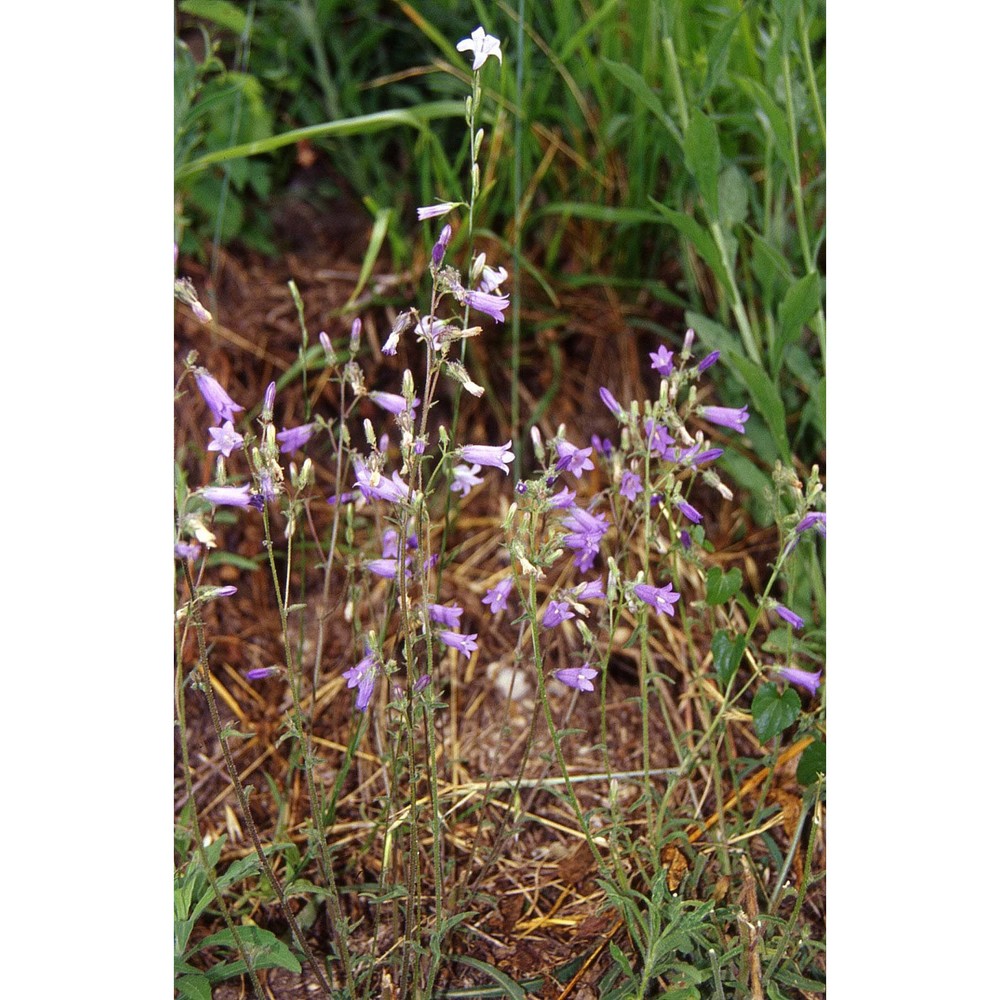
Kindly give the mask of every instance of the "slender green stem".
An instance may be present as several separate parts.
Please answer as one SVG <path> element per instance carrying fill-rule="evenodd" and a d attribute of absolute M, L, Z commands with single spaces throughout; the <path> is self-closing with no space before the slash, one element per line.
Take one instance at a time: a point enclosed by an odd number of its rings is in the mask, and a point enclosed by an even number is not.
<path fill-rule="evenodd" d="M 821 778 L 813 787 L 809 803 L 803 802 L 803 813 L 807 813 L 814 808 L 801 881 L 794 906 L 786 924 L 785 929 L 762 978 L 762 984 L 765 988 L 783 957 L 793 936 L 799 933 L 797 921 L 809 887 L 813 856 L 820 827 L 820 794 L 823 782 Z"/>
<path fill-rule="evenodd" d="M 687 101 L 680 73 L 679 65 L 672 36 L 668 34 L 663 38 L 663 44 L 671 86 L 677 106 L 682 132 L 686 132 L 689 120 Z"/>
<path fill-rule="evenodd" d="M 583 834 L 592 852 L 599 870 L 603 875 L 606 871 L 606 865 L 585 818 L 572 782 L 561 746 L 561 740 L 558 733 L 547 696 L 543 663 L 540 646 L 537 609 L 537 582 L 534 575 L 530 573 L 529 578 L 528 608 L 533 656 L 536 669 L 537 695 L 540 700 L 552 741 L 555 755 L 559 765 L 568 796 Z"/>
<path fill-rule="evenodd" d="M 188 738 L 186 723 L 186 706 L 182 662 L 180 651 L 183 647 L 183 641 L 175 644 L 178 652 L 175 676 L 175 701 L 185 789 L 187 801 L 191 806 L 191 817 L 193 840 L 197 855 L 210 884 L 227 928 L 248 971 L 247 975 L 257 1000 L 266 1000 L 257 978 L 253 973 L 253 966 L 243 940 L 238 934 L 213 866 L 209 862 L 203 841 L 191 774 Z M 193 613 L 196 617 L 196 628 L 203 628 L 199 610 L 193 608 Z"/>
<path fill-rule="evenodd" d="M 725 273 L 727 289 L 732 299 L 732 306 L 739 331 L 748 357 L 758 365 L 763 364 L 757 339 L 752 328 L 740 294 L 733 266 L 721 227 L 717 220 L 711 220 L 709 228 L 714 241 L 719 251 Z"/>
<path fill-rule="evenodd" d="M 328 841 L 322 823 L 324 814 L 315 775 L 316 758 L 312 747 L 311 726 L 306 724 L 302 709 L 301 674 L 292 655 L 288 627 L 288 576 L 291 560 L 291 532 L 288 539 L 289 551 L 286 555 L 286 582 L 284 596 L 277 572 L 267 505 L 263 509 L 264 542 L 281 621 L 282 641 L 292 697 L 292 707 L 296 741 L 300 744 L 303 756 L 302 765 L 304 771 L 312 821 L 312 832 L 319 855 L 321 869 L 329 892 L 325 899 L 333 935 L 343 967 L 347 987 L 351 996 L 355 995 L 351 956 L 347 940 L 347 926 L 337 888 Z"/>
<path fill-rule="evenodd" d="M 203 690 L 207 701 L 214 731 L 218 737 L 225 761 L 226 769 L 235 792 L 245 829 L 249 832 L 263 872 L 277 900 L 283 915 L 299 947 L 317 978 L 329 995 L 333 995 L 331 987 L 304 937 L 297 921 L 289 908 L 283 887 L 267 859 L 256 824 L 249 809 L 249 803 L 229 747 L 229 739 L 223 728 L 213 687 L 203 628 L 196 628 L 199 651 L 199 665 Z M 189 588 L 193 592 L 192 582 L 189 577 Z M 349 973 L 349 965 L 344 969 Z"/>
<path fill-rule="evenodd" d="M 792 148 L 791 157 L 793 170 L 792 185 L 793 202 L 801 250 L 805 267 L 809 274 L 815 273 L 817 269 L 813 258 L 803 200 L 796 117 L 793 97 L 789 53 L 785 51 L 782 57 L 782 68 L 785 96 L 786 111 Z M 826 340 L 824 311 L 820 307 L 815 318 L 818 338 L 824 365 L 826 364 Z"/>
<path fill-rule="evenodd" d="M 813 65 L 804 8 L 804 4 L 800 3 L 798 14 L 799 42 L 806 73 L 806 80 L 823 146 L 826 146 L 825 118 L 824 114 Z"/>

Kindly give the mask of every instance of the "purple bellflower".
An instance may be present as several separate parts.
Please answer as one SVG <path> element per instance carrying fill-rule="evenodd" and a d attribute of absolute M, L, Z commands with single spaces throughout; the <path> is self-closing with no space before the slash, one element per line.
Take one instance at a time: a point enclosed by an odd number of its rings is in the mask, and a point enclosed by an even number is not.
<path fill-rule="evenodd" d="M 201 552 L 201 545 L 194 542 L 177 542 L 174 547 L 175 554 L 178 558 L 187 559 L 197 559 Z"/>
<path fill-rule="evenodd" d="M 685 517 L 693 523 L 698 524 L 702 522 L 703 516 L 691 505 L 681 498 L 677 497 L 673 502 L 673 506 L 677 508 Z"/>
<path fill-rule="evenodd" d="M 804 619 L 780 603 L 775 603 L 773 609 L 780 618 L 792 625 L 793 629 L 801 629 L 805 624 Z"/>
<path fill-rule="evenodd" d="M 827 516 L 825 512 L 809 512 L 796 526 L 795 531 L 799 534 L 803 533 L 808 530 L 815 527 L 818 533 L 826 538 L 826 530 Z"/>
<path fill-rule="evenodd" d="M 721 355 L 720 350 L 713 350 L 698 364 L 697 369 L 699 373 L 702 373 L 715 364 Z"/>
<path fill-rule="evenodd" d="M 439 604 L 430 604 L 428 607 L 429 616 L 432 622 L 446 625 L 451 629 L 457 629 L 460 625 L 460 620 L 463 613 L 463 609 L 456 605 L 447 606 Z"/>
<path fill-rule="evenodd" d="M 649 443 L 650 452 L 666 459 L 669 445 L 675 444 L 675 439 L 670 435 L 666 427 L 655 423 L 652 419 L 647 419 L 644 424 Z"/>
<path fill-rule="evenodd" d="M 508 576 L 503 579 L 494 587 L 488 590 L 482 601 L 483 604 L 487 604 L 492 613 L 499 611 L 506 611 L 508 602 L 514 582 L 513 576 Z"/>
<path fill-rule="evenodd" d="M 397 415 L 404 411 L 407 407 L 405 398 L 401 395 L 379 391 L 371 391 L 366 394 L 375 404 L 384 410 L 394 415 Z M 419 398 L 415 398 L 412 405 L 413 410 L 419 405 Z"/>
<path fill-rule="evenodd" d="M 565 546 L 577 552 L 573 562 L 581 572 L 589 572 L 599 551 L 601 541 L 609 526 L 606 515 L 594 515 L 578 507 L 569 508 L 568 516 L 562 520 L 561 524 L 571 530 L 563 539 Z"/>
<path fill-rule="evenodd" d="M 482 271 L 479 287 L 479 291 L 486 293 L 493 293 L 507 280 L 508 276 L 507 270 L 502 265 L 496 269 L 488 265 L 484 265 Z"/>
<path fill-rule="evenodd" d="M 556 449 L 559 456 L 556 466 L 557 471 L 568 471 L 578 479 L 582 478 L 583 471 L 595 469 L 594 464 L 590 457 L 594 448 L 577 448 L 566 440 L 556 441 Z"/>
<path fill-rule="evenodd" d="M 617 417 L 624 415 L 624 411 L 621 405 L 606 387 L 600 387 L 599 392 L 600 397 L 605 406 Z"/>
<path fill-rule="evenodd" d="M 744 426 L 748 418 L 748 408 L 745 406 L 739 409 L 713 406 L 698 407 L 698 413 L 705 419 L 714 424 L 732 429 L 741 434 L 745 433 Z"/>
<path fill-rule="evenodd" d="M 573 619 L 575 616 L 574 612 L 570 610 L 567 602 L 551 601 L 546 609 L 541 620 L 542 627 L 551 628 L 560 623 L 566 621 Z"/>
<path fill-rule="evenodd" d="M 213 506 L 234 506 L 243 507 L 256 506 L 254 499 L 250 492 L 249 483 L 242 486 L 225 486 L 205 487 L 200 492 L 201 496 Z"/>
<path fill-rule="evenodd" d="M 504 322 L 504 310 L 510 305 L 509 296 L 505 295 L 498 295 L 476 291 L 466 291 L 463 296 L 463 302 L 476 310 L 484 313 L 500 323 Z"/>
<path fill-rule="evenodd" d="M 347 688 L 358 688 L 355 704 L 355 708 L 361 711 L 366 710 L 373 694 L 375 684 L 378 674 L 379 666 L 373 654 L 369 650 L 358 664 L 346 671 L 344 675 L 347 680 Z"/>
<path fill-rule="evenodd" d="M 680 595 L 673 591 L 672 584 L 669 583 L 662 587 L 655 587 L 649 584 L 639 584 L 635 586 L 635 595 L 641 600 L 655 608 L 659 612 L 672 616 L 675 612 L 673 605 L 680 599 Z"/>
<path fill-rule="evenodd" d="M 418 221 L 423 221 L 445 215 L 461 204 L 460 202 L 444 202 L 433 205 L 417 207 L 417 211 Z"/>
<path fill-rule="evenodd" d="M 452 468 L 453 481 L 450 488 L 452 492 L 461 490 L 463 496 L 467 496 L 473 487 L 481 484 L 485 481 L 476 474 L 481 470 L 480 464 L 474 464 L 470 467 L 460 463 Z"/>
<path fill-rule="evenodd" d="M 777 671 L 780 676 L 791 683 L 809 690 L 811 695 L 815 696 L 820 686 L 822 671 L 810 672 L 798 668 L 790 667 L 782 667 Z"/>
<path fill-rule="evenodd" d="M 290 428 L 284 428 L 276 434 L 280 453 L 290 453 L 302 448 L 315 432 L 315 424 L 308 424 Z"/>
<path fill-rule="evenodd" d="M 355 468 L 358 478 L 355 484 L 366 499 L 370 500 L 374 497 L 386 500 L 392 503 L 398 503 L 408 496 L 408 488 L 399 475 L 398 471 L 393 471 L 392 477 L 380 476 L 377 483 L 373 483 L 373 475 L 371 471 L 363 461 L 355 459 Z"/>
<path fill-rule="evenodd" d="M 248 680 L 254 681 L 268 678 L 281 673 L 281 668 L 276 666 L 267 666 L 265 667 L 259 667 L 250 669 L 244 672 L 244 677 Z"/>
<path fill-rule="evenodd" d="M 591 445 L 594 451 L 607 457 L 611 455 L 613 451 L 613 445 L 609 438 L 602 438 L 596 434 L 592 434 L 591 439 Z"/>
<path fill-rule="evenodd" d="M 657 352 L 650 352 L 651 366 L 662 378 L 668 377 L 673 369 L 673 352 L 667 351 L 664 345 L 660 344 Z"/>
<path fill-rule="evenodd" d="M 438 631 L 438 637 L 445 645 L 456 649 L 468 659 L 471 659 L 472 652 L 478 649 L 478 645 L 476 641 L 479 633 L 464 634 L 446 630 Z"/>
<path fill-rule="evenodd" d="M 365 561 L 364 567 L 375 575 L 385 579 L 395 580 L 399 567 L 399 561 L 395 558 L 381 558 Z M 405 576 L 408 577 L 412 575 L 410 569 L 405 569 Z M 408 566 L 411 560 L 407 557 L 406 564 Z"/>
<path fill-rule="evenodd" d="M 582 584 L 573 590 L 578 601 L 595 600 L 603 600 L 607 598 L 603 588 L 602 580 L 599 578 Z"/>
<path fill-rule="evenodd" d="M 195 369 L 195 380 L 198 388 L 210 409 L 214 415 L 217 423 L 221 424 L 227 420 L 234 420 L 236 413 L 245 409 L 233 401 L 218 382 L 206 369 L 200 367 Z"/>
<path fill-rule="evenodd" d="M 509 450 L 513 441 L 509 439 L 506 444 L 499 446 L 475 445 L 466 445 L 461 447 L 460 451 L 463 461 L 476 465 L 493 467 L 501 469 L 505 475 L 509 473 L 508 465 L 513 462 L 515 456 L 513 452 Z"/>
<path fill-rule="evenodd" d="M 227 420 L 222 427 L 209 427 L 209 433 L 212 439 L 207 447 L 207 451 L 218 451 L 224 456 L 228 458 L 234 448 L 242 447 L 243 437 L 235 429 L 231 420 Z"/>
<path fill-rule="evenodd" d="M 642 482 L 639 476 L 635 473 L 629 470 L 624 470 L 621 476 L 619 494 L 630 501 L 635 501 L 636 497 L 642 492 Z"/>
<path fill-rule="evenodd" d="M 598 671 L 590 667 L 589 663 L 584 663 L 581 667 L 563 668 L 555 671 L 554 676 L 563 684 L 580 691 L 594 691 L 592 680 L 598 675 Z"/>
<path fill-rule="evenodd" d="M 447 247 L 452 237 L 452 228 L 450 224 L 445 224 L 442 229 L 433 247 L 431 256 L 432 266 L 436 268 L 440 266 L 443 261 Z"/>
<path fill-rule="evenodd" d="M 576 491 L 570 491 L 568 487 L 564 487 L 560 492 L 552 495 L 548 501 L 548 507 L 555 509 L 566 509 L 571 507 L 575 504 Z"/>

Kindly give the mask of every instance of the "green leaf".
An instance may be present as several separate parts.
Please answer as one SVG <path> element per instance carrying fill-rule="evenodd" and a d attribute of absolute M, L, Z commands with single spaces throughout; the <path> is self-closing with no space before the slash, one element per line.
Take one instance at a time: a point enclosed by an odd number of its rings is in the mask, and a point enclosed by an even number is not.
<path fill-rule="evenodd" d="M 718 190 L 720 217 L 720 222 L 728 229 L 744 221 L 748 211 L 749 198 L 746 181 L 743 172 L 734 165 L 729 165 L 721 174 L 719 178 Z"/>
<path fill-rule="evenodd" d="M 778 356 L 782 355 L 787 345 L 798 340 L 805 325 L 820 309 L 820 283 L 818 273 L 814 272 L 800 279 L 790 286 L 778 308 L 778 318 L 780 333 L 778 341 Z"/>
<path fill-rule="evenodd" d="M 773 382 L 764 369 L 740 354 L 731 353 L 726 356 L 727 363 L 748 389 L 755 408 L 763 418 L 769 429 L 785 464 L 792 465 L 790 444 L 787 435 L 786 412 L 780 395 Z"/>
<path fill-rule="evenodd" d="M 684 137 L 685 164 L 695 178 L 700 192 L 705 202 L 709 218 L 716 221 L 719 217 L 718 179 L 721 167 L 721 151 L 716 127 L 713 121 L 699 109 L 695 108 L 691 116 Z"/>
<path fill-rule="evenodd" d="M 747 94 L 752 102 L 764 110 L 775 141 L 775 150 L 791 175 L 795 175 L 790 134 L 786 117 L 782 109 L 768 90 L 757 81 L 747 77 L 736 77 L 735 81 Z"/>
<path fill-rule="evenodd" d="M 279 939 L 271 932 L 254 924 L 235 927 L 236 935 L 246 948 L 253 969 L 262 969 L 279 967 L 295 973 L 301 973 L 301 964 L 285 943 Z M 247 972 L 245 963 L 241 960 L 223 967 L 214 966 L 208 974 L 213 982 Z M 201 943 L 202 948 L 217 946 L 236 948 L 233 937 L 229 930 L 225 929 L 207 937 Z"/>
<path fill-rule="evenodd" d="M 515 1000 L 527 1000 L 527 995 L 522 987 L 507 974 L 483 961 L 464 955 L 452 955 L 451 960 L 475 969 L 492 979 L 503 989 L 504 995 Z"/>
<path fill-rule="evenodd" d="M 559 201 L 544 206 L 539 209 L 539 215 L 565 215 L 570 217 L 583 218 L 615 223 L 634 224 L 655 223 L 661 221 L 660 215 L 640 209 L 616 206 L 599 205 L 583 202 L 571 202 Z"/>
<path fill-rule="evenodd" d="M 824 741 L 816 740 L 805 748 L 800 758 L 796 773 L 796 778 L 800 785 L 806 786 L 815 782 L 820 774 L 826 774 L 826 746 Z"/>
<path fill-rule="evenodd" d="M 613 61 L 607 58 L 602 58 L 603 63 L 614 78 L 637 98 L 638 102 L 646 108 L 675 139 L 680 146 L 684 143 L 677 126 L 666 112 L 660 98 L 652 90 L 641 75 L 632 67 L 626 64 Z"/>
<path fill-rule="evenodd" d="M 707 576 L 707 588 L 706 599 L 709 605 L 720 605 L 729 600 L 740 588 L 742 584 L 742 574 L 736 566 L 724 573 L 720 567 L 710 567 Z"/>
<path fill-rule="evenodd" d="M 696 987 L 692 986 L 678 986 L 669 988 L 660 995 L 661 1000 L 699 1000 L 701 995 Z"/>
<path fill-rule="evenodd" d="M 685 314 L 685 324 L 694 329 L 698 336 L 712 350 L 718 350 L 725 353 L 734 352 L 740 354 L 742 350 L 739 338 L 722 325 L 700 314 L 688 310 Z"/>
<path fill-rule="evenodd" d="M 712 271 L 714 275 L 723 285 L 731 298 L 736 298 L 718 248 L 709 231 L 700 226 L 690 215 L 676 211 L 651 199 L 651 203 L 666 220 L 684 236 L 688 238 L 700 256 Z"/>
<path fill-rule="evenodd" d="M 376 264 L 378 256 L 387 233 L 393 210 L 389 208 L 377 208 L 370 197 L 364 199 L 366 206 L 375 216 L 372 232 L 356 285 L 345 305 L 345 309 L 352 307 L 367 285 Z"/>
<path fill-rule="evenodd" d="M 758 737 L 763 742 L 767 742 L 778 735 L 793 724 L 797 718 L 801 709 L 801 702 L 797 693 L 790 686 L 779 696 L 776 683 L 770 682 L 763 685 L 754 697 L 751 709 L 754 721 L 754 727 Z"/>
<path fill-rule="evenodd" d="M 217 24 L 241 36 L 245 33 L 247 14 L 227 0 L 184 0 L 180 5 L 181 11 L 204 20 Z"/>
<path fill-rule="evenodd" d="M 185 975 L 174 981 L 179 996 L 185 1000 L 212 1000 L 211 987 L 207 978 L 202 975 Z"/>
<path fill-rule="evenodd" d="M 711 645 L 715 668 L 723 687 L 727 687 L 735 674 L 743 655 L 746 645 L 745 636 L 733 637 L 723 630 L 719 630 L 714 633 Z"/>

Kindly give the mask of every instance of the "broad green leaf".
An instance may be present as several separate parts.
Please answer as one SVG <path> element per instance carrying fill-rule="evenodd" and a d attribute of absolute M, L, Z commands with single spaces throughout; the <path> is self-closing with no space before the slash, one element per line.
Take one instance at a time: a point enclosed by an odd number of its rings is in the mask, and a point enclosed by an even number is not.
<path fill-rule="evenodd" d="M 806 786 L 815 782 L 820 774 L 826 774 L 826 746 L 824 741 L 816 740 L 804 749 L 800 758 L 796 772 L 796 778 L 800 785 Z"/>
<path fill-rule="evenodd" d="M 674 137 L 678 144 L 682 145 L 684 141 L 677 126 L 666 112 L 661 99 L 649 86 L 641 75 L 629 65 L 603 58 L 602 61 L 613 77 L 636 97 L 640 104 L 653 114 L 664 128 Z"/>
<path fill-rule="evenodd" d="M 377 208 L 370 198 L 365 198 L 365 204 L 375 215 L 375 222 L 356 285 L 349 298 L 345 308 L 352 306 L 365 288 L 374 269 L 394 211 L 389 208 Z"/>
<path fill-rule="evenodd" d="M 721 167 L 721 151 L 715 123 L 697 107 L 692 113 L 684 138 L 685 165 L 695 178 L 700 192 L 705 201 L 708 215 L 713 221 L 719 218 L 718 180 Z"/>
<path fill-rule="evenodd" d="M 186 975 L 176 979 L 175 984 L 179 997 L 185 1000 L 212 1000 L 212 993 L 209 981 L 204 975 Z"/>
<path fill-rule="evenodd" d="M 419 130 L 425 130 L 431 120 L 447 117 L 465 118 L 465 104 L 461 101 L 448 100 L 427 103 L 403 109 L 392 109 L 291 130 L 287 132 L 213 151 L 177 169 L 174 174 L 176 184 L 214 164 L 270 152 L 303 140 L 313 140 L 323 137 L 339 137 L 374 134 L 401 125 L 406 125 Z"/>
<path fill-rule="evenodd" d="M 787 345 L 798 340 L 805 324 L 818 312 L 820 305 L 820 283 L 818 273 L 814 272 L 800 279 L 790 286 L 778 308 L 778 319 L 780 331 L 778 343 L 778 355 L 782 355 Z"/>
<path fill-rule="evenodd" d="M 742 18 L 746 16 L 746 12 L 741 6 L 721 27 L 715 30 L 711 37 L 707 52 L 707 68 L 701 91 L 701 102 L 707 101 L 720 75 L 728 62 L 729 48 L 733 33 Z"/>
<path fill-rule="evenodd" d="M 236 934 L 248 952 L 253 969 L 261 969 L 279 967 L 295 973 L 301 972 L 301 964 L 285 943 L 279 939 L 271 932 L 254 924 L 235 927 Z M 208 973 L 212 982 L 248 971 L 242 959 L 222 969 L 217 965 Z M 224 946 L 235 949 L 236 945 L 229 930 L 225 929 L 207 937 L 201 943 L 201 947 Z"/>
<path fill-rule="evenodd" d="M 736 77 L 735 81 L 747 94 L 753 103 L 763 109 L 775 141 L 775 151 L 790 173 L 794 174 L 792 147 L 787 121 L 783 110 L 768 90 L 757 81 L 747 77 Z"/>
<path fill-rule="evenodd" d="M 694 329 L 700 339 L 704 341 L 710 350 L 718 350 L 727 354 L 732 352 L 741 353 L 742 349 L 739 338 L 720 324 L 700 314 L 688 310 L 685 314 L 686 325 Z"/>
<path fill-rule="evenodd" d="M 762 742 L 766 742 L 776 737 L 795 722 L 801 709 L 801 700 L 793 688 L 787 687 L 783 694 L 779 695 L 776 683 L 770 682 L 765 684 L 759 689 L 752 702 L 751 711 L 753 716 L 755 733 Z"/>
<path fill-rule="evenodd" d="M 720 605 L 729 600 L 740 588 L 742 584 L 742 574 L 736 566 L 724 573 L 720 567 L 710 567 L 707 575 L 706 598 L 709 605 Z"/>
<path fill-rule="evenodd" d="M 452 955 L 451 960 L 475 969 L 495 981 L 504 990 L 503 995 L 514 1000 L 527 1000 L 527 995 L 522 987 L 506 973 L 487 963 L 466 955 Z"/>
<path fill-rule="evenodd" d="M 539 209 L 539 215 L 560 215 L 615 223 L 636 224 L 662 222 L 661 216 L 653 212 L 624 207 L 600 205 L 583 202 L 554 202 Z"/>
<path fill-rule="evenodd" d="M 730 165 L 719 175 L 718 190 L 720 222 L 727 230 L 744 221 L 747 217 L 749 198 L 746 180 L 742 171 L 734 165 Z M 735 258 L 735 252 L 730 258 Z"/>
<path fill-rule="evenodd" d="M 183 12 L 219 25 L 241 36 L 245 33 L 247 14 L 234 4 L 224 0 L 183 0 L 179 9 Z"/>
<path fill-rule="evenodd" d="M 734 292 L 725 268 L 718 248 L 709 231 L 700 226 L 690 215 L 669 208 L 650 198 L 651 203 L 663 217 L 683 235 L 689 239 L 701 257 L 724 287 L 731 298 L 735 298 Z"/>
<path fill-rule="evenodd" d="M 727 355 L 727 361 L 732 369 L 746 386 L 756 409 L 764 419 L 777 445 L 783 461 L 788 465 L 792 464 L 790 445 L 787 437 L 786 414 L 780 394 L 771 379 L 761 367 L 740 354 L 732 353 Z"/>
<path fill-rule="evenodd" d="M 711 645 L 714 664 L 722 686 L 727 687 L 735 674 L 745 650 L 746 640 L 744 636 L 733 637 L 723 630 L 719 630 L 714 633 Z"/>
<path fill-rule="evenodd" d="M 678 986 L 669 988 L 660 995 L 661 1000 L 699 1000 L 701 995 L 695 986 Z"/>

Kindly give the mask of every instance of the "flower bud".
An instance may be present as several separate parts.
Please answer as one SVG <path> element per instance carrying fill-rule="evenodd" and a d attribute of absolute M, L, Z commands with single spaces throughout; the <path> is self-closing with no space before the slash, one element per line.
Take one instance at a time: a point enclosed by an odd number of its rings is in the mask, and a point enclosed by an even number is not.
<path fill-rule="evenodd" d="M 360 338 L 362 325 L 359 317 L 356 317 L 352 323 L 349 345 L 349 351 L 352 358 L 357 354 L 360 348 Z"/>
<path fill-rule="evenodd" d="M 324 353 L 325 360 L 328 366 L 333 366 L 337 360 L 328 334 L 324 330 L 318 334 L 319 341 Z"/>
<path fill-rule="evenodd" d="M 261 414 L 261 419 L 266 423 L 272 422 L 273 417 L 273 411 L 276 394 L 276 384 L 273 380 L 265 391 Z"/>

